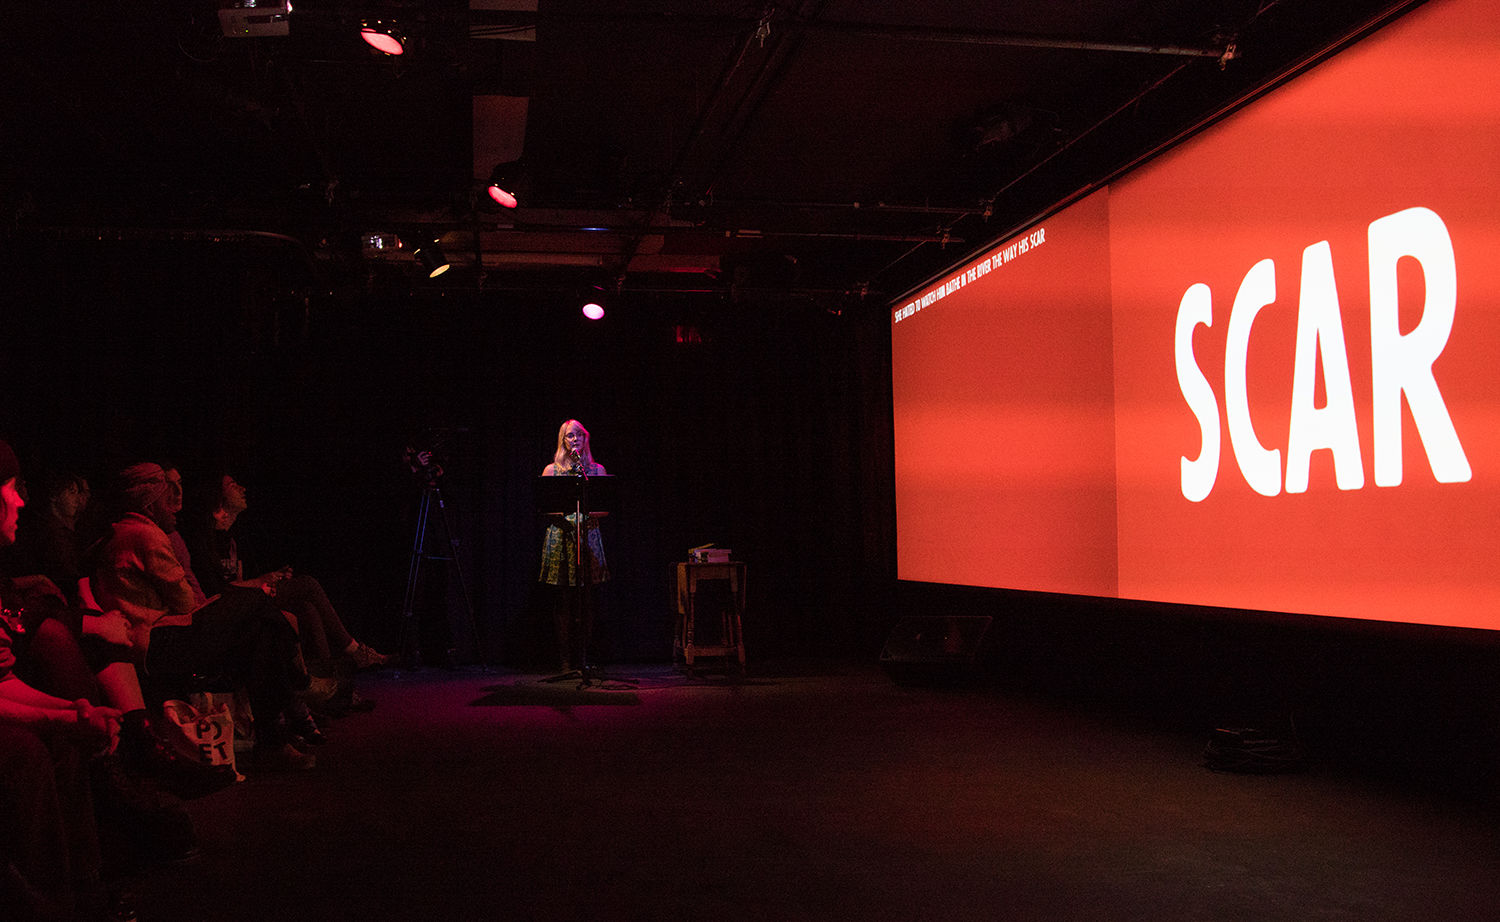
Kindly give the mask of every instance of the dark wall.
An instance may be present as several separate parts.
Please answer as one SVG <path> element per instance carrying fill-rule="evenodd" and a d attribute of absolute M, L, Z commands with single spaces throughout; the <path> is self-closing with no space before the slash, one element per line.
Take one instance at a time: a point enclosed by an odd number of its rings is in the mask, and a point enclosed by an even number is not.
<path fill-rule="evenodd" d="M 389 284 L 375 276 L 332 281 L 290 241 L 267 237 L 170 240 L 157 238 L 12 240 L 2 248 L 7 332 L 0 344 L 0 434 L 14 443 L 28 471 L 62 466 L 84 470 L 100 493 L 109 472 L 139 457 L 171 457 L 193 474 L 225 467 L 249 488 L 251 508 L 239 525 L 265 569 L 287 563 L 321 578 L 350 623 L 383 646 L 397 643 L 423 493 L 401 456 L 407 446 L 437 450 L 443 510 L 433 506 L 427 547 L 445 549 L 447 526 L 458 540 L 460 568 L 427 560 L 419 595 L 429 648 L 450 644 L 472 660 L 476 627 L 489 661 L 538 662 L 554 649 L 535 588 L 542 533 L 531 485 L 551 456 L 562 420 L 579 418 L 592 432 L 596 457 L 620 478 L 621 502 L 603 528 L 613 581 L 600 592 L 602 654 L 614 660 L 664 660 L 670 655 L 671 566 L 697 544 L 727 546 L 748 565 L 749 605 L 744 629 L 752 655 L 870 653 L 887 628 L 879 609 L 890 583 L 889 377 L 885 306 L 818 303 L 804 298 L 626 292 L 601 323 L 583 320 L 571 293 Z M 469 621 L 457 578 L 463 575 L 476 616 Z"/>

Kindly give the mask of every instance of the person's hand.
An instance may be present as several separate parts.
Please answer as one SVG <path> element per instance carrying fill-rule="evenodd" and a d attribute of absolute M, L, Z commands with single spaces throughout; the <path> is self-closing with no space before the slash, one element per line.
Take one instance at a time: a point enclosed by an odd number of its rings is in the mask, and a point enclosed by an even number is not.
<path fill-rule="evenodd" d="M 74 704 L 76 712 L 76 720 L 70 728 L 71 735 L 95 755 L 106 755 L 114 752 L 118 744 L 121 712 L 113 708 L 94 706 L 86 699 L 78 699 Z"/>
<path fill-rule="evenodd" d="M 86 635 L 97 637 L 106 643 L 121 646 L 129 646 L 129 620 L 117 609 L 97 615 L 86 615 L 83 620 L 83 628 Z"/>
<path fill-rule="evenodd" d="M 277 570 L 263 574 L 254 580 L 267 595 L 274 596 L 276 592 L 276 584 L 283 579 L 290 578 L 292 574 L 291 567 L 287 566 Z"/>
<path fill-rule="evenodd" d="M 417 459 L 420 471 L 425 472 L 429 479 L 435 480 L 443 474 L 443 469 L 433 461 L 434 453 L 430 451 L 417 452 Z"/>

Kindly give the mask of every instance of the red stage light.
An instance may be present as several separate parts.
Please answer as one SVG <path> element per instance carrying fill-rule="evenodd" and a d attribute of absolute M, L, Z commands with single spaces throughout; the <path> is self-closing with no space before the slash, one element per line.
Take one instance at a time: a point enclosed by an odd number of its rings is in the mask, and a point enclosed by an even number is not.
<path fill-rule="evenodd" d="M 401 40 L 394 34 L 377 27 L 366 26 L 361 29 L 361 37 L 374 48 L 388 55 L 400 55 L 404 53 L 404 46 Z"/>
<path fill-rule="evenodd" d="M 516 197 L 499 186 L 493 184 L 488 187 L 488 194 L 494 201 L 506 208 L 516 208 L 518 204 Z"/>

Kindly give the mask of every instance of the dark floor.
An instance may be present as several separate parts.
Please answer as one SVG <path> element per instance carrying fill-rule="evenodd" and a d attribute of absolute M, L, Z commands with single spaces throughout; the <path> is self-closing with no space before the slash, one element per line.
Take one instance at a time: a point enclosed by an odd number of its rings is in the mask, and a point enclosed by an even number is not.
<path fill-rule="evenodd" d="M 142 910 L 163 922 L 335 920 L 919 920 L 1492 920 L 1500 917 L 1500 835 L 1492 811 L 1455 796 L 1320 765 L 1295 774 L 1253 776 L 1207 772 L 1200 763 L 1205 736 L 993 690 L 899 687 L 873 664 L 761 663 L 744 676 L 689 680 L 662 666 L 615 669 L 642 681 L 636 690 L 583 689 L 517 673 L 431 670 L 360 678 L 377 710 L 336 721 L 312 773 L 259 776 L 191 804 L 204 853 L 191 864 L 150 874 L 135 887 Z"/>

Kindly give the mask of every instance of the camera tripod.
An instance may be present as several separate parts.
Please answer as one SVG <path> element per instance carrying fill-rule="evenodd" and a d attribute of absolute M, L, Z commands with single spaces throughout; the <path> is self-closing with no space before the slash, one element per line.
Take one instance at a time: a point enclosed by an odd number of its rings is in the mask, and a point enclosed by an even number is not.
<path fill-rule="evenodd" d="M 422 495 L 417 520 L 403 610 L 403 640 L 402 663 L 409 670 L 421 669 L 420 636 L 420 625 L 415 613 L 416 603 L 423 561 L 448 560 L 458 581 L 479 661 L 485 663 L 483 643 L 468 586 L 458 554 L 458 542 L 453 533 L 447 510 L 436 475 L 424 478 Z M 449 546 L 447 556 L 435 556 L 428 553 L 427 544 L 430 516 L 434 503 L 438 509 L 440 521 Z"/>

